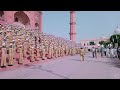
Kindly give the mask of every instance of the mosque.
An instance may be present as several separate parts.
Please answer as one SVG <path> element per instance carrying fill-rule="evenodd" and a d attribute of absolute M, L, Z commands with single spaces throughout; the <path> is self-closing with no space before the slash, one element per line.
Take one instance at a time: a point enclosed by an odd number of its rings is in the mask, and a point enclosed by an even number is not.
<path fill-rule="evenodd" d="M 42 33 L 42 12 L 40 11 L 0 11 L 0 23 L 4 24 L 3 23 L 15 24 L 19 25 L 23 25 L 27 28 L 36 30 L 40 30 Z"/>
<path fill-rule="evenodd" d="M 0 24 L 4 24 L 6 23 L 10 24 L 14 24 L 25 26 L 25 28 L 27 28 L 33 30 L 40 30 L 38 31 L 42 32 L 42 11 L 0 11 Z M 76 26 L 75 15 L 75 11 L 70 11 L 70 34 L 69 32 L 70 36 L 70 40 L 73 41 L 77 42 L 76 41 L 76 30 L 75 32 Z"/>

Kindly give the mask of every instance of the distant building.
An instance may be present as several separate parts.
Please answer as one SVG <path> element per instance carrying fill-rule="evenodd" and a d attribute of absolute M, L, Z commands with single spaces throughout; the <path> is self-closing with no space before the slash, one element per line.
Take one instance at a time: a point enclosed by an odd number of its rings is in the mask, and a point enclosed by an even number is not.
<path fill-rule="evenodd" d="M 81 45 L 89 49 L 90 49 L 94 46 L 95 47 L 99 47 L 100 46 L 99 42 L 102 41 L 108 41 L 109 39 L 109 37 L 101 36 L 103 37 L 101 37 L 97 39 L 92 39 L 82 40 L 80 41 Z M 90 45 L 90 42 L 94 42 L 95 45 Z"/>

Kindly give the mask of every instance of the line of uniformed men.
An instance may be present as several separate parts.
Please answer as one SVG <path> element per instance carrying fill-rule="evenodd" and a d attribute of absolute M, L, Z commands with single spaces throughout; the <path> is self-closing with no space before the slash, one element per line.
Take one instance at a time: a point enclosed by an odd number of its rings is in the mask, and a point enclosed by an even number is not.
<path fill-rule="evenodd" d="M 38 31 L 34 31 L 28 30 L 20 26 L 14 25 L 1 25 L 0 23 L 0 66 L 2 67 L 13 66 L 17 60 L 18 62 L 18 64 L 24 64 L 24 60 L 30 60 L 30 62 L 38 61 L 48 59 L 60 57 L 71 55 L 79 54 L 80 44 L 72 42 L 73 41 L 66 40 L 62 38 L 56 37 L 52 35 L 48 35 L 40 32 Z"/>

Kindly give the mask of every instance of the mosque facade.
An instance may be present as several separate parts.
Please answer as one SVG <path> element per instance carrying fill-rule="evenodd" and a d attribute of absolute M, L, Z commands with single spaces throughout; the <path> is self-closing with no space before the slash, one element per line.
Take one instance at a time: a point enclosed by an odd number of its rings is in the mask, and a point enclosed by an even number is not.
<path fill-rule="evenodd" d="M 5 24 L 3 23 L 14 24 L 18 24 L 23 25 L 27 28 L 33 29 L 36 30 L 40 30 L 42 33 L 42 12 L 40 11 L 0 11 L 0 23 Z"/>

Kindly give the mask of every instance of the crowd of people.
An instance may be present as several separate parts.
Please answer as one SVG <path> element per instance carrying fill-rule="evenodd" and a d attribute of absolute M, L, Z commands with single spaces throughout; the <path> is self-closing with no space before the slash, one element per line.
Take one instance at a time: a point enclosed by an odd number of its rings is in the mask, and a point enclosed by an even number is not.
<path fill-rule="evenodd" d="M 0 24 L 0 66 L 1 68 L 5 68 L 9 66 L 13 66 L 17 63 L 14 62 L 17 62 L 19 64 L 24 64 L 25 59 L 26 60 L 30 60 L 28 61 L 33 62 L 48 59 L 62 57 L 70 55 L 72 56 L 80 53 L 79 48 L 80 50 L 80 44 L 69 40 L 63 39 L 65 38 L 58 37 L 51 35 L 40 32 L 38 31 L 40 30 L 31 30 L 21 26 L 12 24 L 3 24 L 5 25 Z"/>
<path fill-rule="evenodd" d="M 72 55 L 71 56 L 78 54 L 80 55 L 80 60 L 83 61 L 84 61 L 86 50 L 86 48 L 82 47 L 81 47 L 80 43 L 77 43 L 60 37 L 56 37 L 56 36 L 43 33 L 38 30 L 32 30 L 16 24 L 0 24 L 0 66 L 1 68 L 5 68 L 9 66 L 13 66 L 17 63 L 14 62 L 16 62 L 19 64 L 24 64 L 24 61 L 27 60 L 31 62 L 39 61 L 49 59 L 61 57 Z M 114 49 L 111 45 L 111 47 L 98 47 L 100 48 L 92 47 L 91 51 L 93 56 L 93 57 L 97 58 L 98 56 L 110 58 L 119 58 L 120 60 L 120 46 L 118 47 L 114 47 Z"/>
<path fill-rule="evenodd" d="M 97 59 L 97 57 L 99 53 L 101 57 L 113 58 L 117 58 L 120 59 L 120 46 L 116 47 L 110 46 L 106 47 L 100 47 L 98 48 L 92 47 L 91 51 L 94 58 L 95 56 Z"/>

